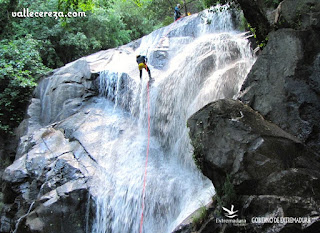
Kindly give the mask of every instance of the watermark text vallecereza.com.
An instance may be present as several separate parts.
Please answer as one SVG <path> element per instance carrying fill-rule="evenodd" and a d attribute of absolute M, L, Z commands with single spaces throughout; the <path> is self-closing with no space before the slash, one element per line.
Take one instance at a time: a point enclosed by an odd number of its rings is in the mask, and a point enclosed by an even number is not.
<path fill-rule="evenodd" d="M 51 17 L 56 19 L 61 18 L 65 18 L 82 17 L 86 17 L 86 16 L 85 12 L 66 12 L 68 13 L 60 12 L 51 12 L 33 11 L 29 11 L 29 9 L 24 7 L 22 11 L 15 12 L 11 12 L 12 17 L 25 18 L 40 18 Z"/>

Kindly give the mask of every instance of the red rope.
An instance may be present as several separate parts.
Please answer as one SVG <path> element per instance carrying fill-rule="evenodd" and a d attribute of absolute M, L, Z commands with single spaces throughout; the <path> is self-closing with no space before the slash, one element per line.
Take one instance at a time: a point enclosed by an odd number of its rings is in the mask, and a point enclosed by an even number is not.
<path fill-rule="evenodd" d="M 142 202 L 142 210 L 140 224 L 140 231 L 138 232 L 142 233 L 143 226 L 144 212 L 145 191 L 145 190 L 147 174 L 147 169 L 149 152 L 150 138 L 150 98 L 149 87 L 149 83 L 148 81 L 147 88 L 147 96 L 148 114 L 148 135 L 147 148 L 146 155 L 145 168 L 143 185 Z M 162 39 L 163 41 L 164 39 L 172 29 L 172 28 L 176 21 L 178 21 L 181 17 L 175 21 L 170 27 L 169 29 L 159 42 L 158 44 L 162 43 Z M 146 69 L 148 72 L 148 68 L 146 63 L 145 62 Z"/>
<path fill-rule="evenodd" d="M 142 211 L 140 223 L 140 233 L 142 233 L 143 224 L 144 210 L 145 192 L 146 181 L 147 175 L 147 171 L 148 157 L 149 153 L 150 137 L 150 100 L 149 87 L 149 83 L 148 81 L 147 88 L 147 92 L 148 116 L 148 134 L 147 149 L 146 153 L 145 170 L 144 175 L 143 188 L 142 205 Z"/>

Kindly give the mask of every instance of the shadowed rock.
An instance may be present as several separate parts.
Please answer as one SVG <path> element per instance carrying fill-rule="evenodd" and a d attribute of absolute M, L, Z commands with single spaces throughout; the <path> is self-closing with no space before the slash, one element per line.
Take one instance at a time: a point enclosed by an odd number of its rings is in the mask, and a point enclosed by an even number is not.
<path fill-rule="evenodd" d="M 319 66 L 320 58 L 320 54 L 319 31 L 298 31 L 291 29 L 282 29 L 270 34 L 269 42 L 257 60 L 242 87 L 242 93 L 241 100 L 263 115 L 266 119 L 271 121 L 298 138 L 316 151 L 320 150 L 320 141 L 319 132 L 320 126 L 319 122 L 320 112 L 320 99 L 319 95 L 320 75 L 320 70 Z"/>
<path fill-rule="evenodd" d="M 26 150 L 23 155 L 5 170 L 2 178 L 4 182 L 3 190 L 6 195 L 4 200 L 5 206 L 4 210 L 6 214 L 2 216 L 2 221 L 1 232 L 7 232 L 11 224 L 11 214 L 19 208 L 15 219 L 16 233 L 43 232 L 83 232 L 86 223 L 85 216 L 87 212 L 87 201 L 90 196 L 88 193 L 87 179 L 93 174 L 94 161 L 85 156 L 86 153 L 77 141 L 71 142 L 58 130 L 49 127 L 43 128 L 32 135 L 26 146 Z"/>
<path fill-rule="evenodd" d="M 187 122 L 190 129 L 190 136 L 193 142 L 195 159 L 203 173 L 211 179 L 216 189 L 222 190 L 227 175 L 230 175 L 233 185 L 242 207 L 242 213 L 245 218 L 256 216 L 293 216 L 298 217 L 311 216 L 315 210 L 319 215 L 317 207 L 320 197 L 320 158 L 309 149 L 295 137 L 289 134 L 274 124 L 264 119 L 261 115 L 239 101 L 224 99 L 207 105 L 192 116 Z M 309 203 L 297 202 L 308 197 Z M 287 225 L 277 226 L 280 230 Z M 269 203 L 268 208 L 264 208 L 267 201 Z M 282 214 L 277 214 L 281 208 Z M 258 227 L 253 224 L 253 228 Z"/>

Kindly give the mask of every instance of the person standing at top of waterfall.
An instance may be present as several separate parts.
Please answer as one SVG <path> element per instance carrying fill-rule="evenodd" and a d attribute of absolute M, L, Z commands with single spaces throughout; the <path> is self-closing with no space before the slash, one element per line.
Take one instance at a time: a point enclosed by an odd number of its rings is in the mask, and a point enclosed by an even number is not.
<path fill-rule="evenodd" d="M 136 58 L 137 64 L 138 62 L 138 66 L 140 73 L 140 81 L 142 77 L 142 70 L 143 68 L 146 69 L 147 73 L 148 71 L 149 76 L 149 80 L 151 80 L 152 79 L 150 69 L 147 65 L 146 62 L 147 64 L 147 58 L 145 56 L 137 55 Z"/>
<path fill-rule="evenodd" d="M 174 17 L 175 21 L 181 17 L 181 15 L 180 8 L 181 8 L 180 4 L 177 4 L 177 5 L 174 10 Z"/>

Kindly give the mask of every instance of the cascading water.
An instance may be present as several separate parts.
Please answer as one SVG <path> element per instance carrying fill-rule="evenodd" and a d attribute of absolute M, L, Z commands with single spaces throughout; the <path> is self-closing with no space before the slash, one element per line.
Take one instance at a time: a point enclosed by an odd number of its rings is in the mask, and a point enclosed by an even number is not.
<path fill-rule="evenodd" d="M 151 119 L 151 135 L 146 187 L 143 232 L 150 233 L 169 233 L 191 213 L 200 206 L 209 202 L 214 192 L 211 182 L 198 171 L 192 158 L 193 150 L 188 136 L 187 119 L 196 111 L 208 103 L 221 98 L 232 98 L 238 91 L 254 60 L 248 41 L 244 38 L 244 34 L 233 29 L 231 13 L 225 10 L 207 14 L 203 12 L 183 19 L 170 26 L 161 29 L 143 38 L 135 53 L 148 52 L 151 59 L 150 67 L 155 81 L 150 87 Z M 96 211 L 91 233 L 114 233 L 139 232 L 140 219 L 141 215 L 143 180 L 147 140 L 147 74 L 144 70 L 144 79 L 140 82 L 136 64 L 134 73 L 126 70 L 125 66 L 117 69 L 112 65 L 106 67 L 106 71 L 101 72 L 99 77 L 101 98 L 96 101 L 97 108 L 102 109 L 104 133 L 100 141 L 99 155 L 97 161 L 100 167 L 93 178 L 91 191 L 96 203 Z M 159 42 L 164 34 L 168 36 L 170 44 L 167 51 L 159 49 Z M 128 56 L 124 53 L 122 65 Z"/>

